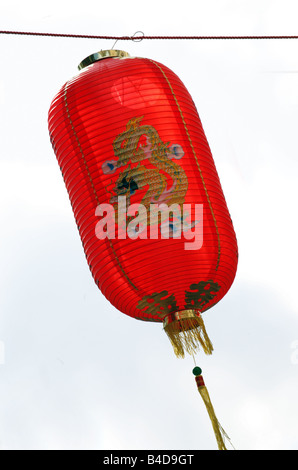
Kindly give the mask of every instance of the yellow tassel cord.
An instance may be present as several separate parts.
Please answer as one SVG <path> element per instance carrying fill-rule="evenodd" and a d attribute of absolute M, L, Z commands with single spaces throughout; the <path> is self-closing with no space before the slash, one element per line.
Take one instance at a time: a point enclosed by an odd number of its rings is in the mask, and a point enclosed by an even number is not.
<path fill-rule="evenodd" d="M 199 367 L 195 367 L 193 370 L 194 375 L 196 375 L 195 379 L 196 381 L 198 390 L 203 400 L 210 418 L 213 428 L 214 432 L 217 442 L 219 450 L 227 450 L 224 439 L 227 439 L 231 443 L 230 439 L 220 424 L 217 418 L 207 389 L 204 382 L 203 378 L 201 374 L 201 370 Z"/>
<path fill-rule="evenodd" d="M 171 314 L 165 317 L 164 322 L 164 330 L 169 338 L 177 357 L 183 358 L 186 352 L 190 354 L 196 353 L 200 346 L 201 346 L 206 354 L 212 354 L 213 346 L 207 334 L 203 320 L 199 311 L 193 310 L 185 310 Z"/>
<path fill-rule="evenodd" d="M 212 354 L 213 346 L 207 334 L 201 314 L 198 310 L 184 310 L 167 315 L 163 321 L 165 331 L 170 340 L 177 357 L 184 358 L 185 352 L 194 355 L 201 346 L 206 354 Z M 206 387 L 199 367 L 195 367 L 193 370 L 199 392 L 204 402 L 212 424 L 219 450 L 227 450 L 224 439 L 230 440 L 217 419 L 208 391 Z"/>

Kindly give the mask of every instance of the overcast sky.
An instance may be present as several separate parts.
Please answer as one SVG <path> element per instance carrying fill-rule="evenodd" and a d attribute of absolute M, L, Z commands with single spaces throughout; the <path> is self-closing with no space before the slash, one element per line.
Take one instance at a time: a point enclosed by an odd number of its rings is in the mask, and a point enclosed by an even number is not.
<path fill-rule="evenodd" d="M 217 449 L 208 415 L 197 391 L 192 371 L 194 359 L 177 360 L 161 325 L 137 321 L 122 314 L 109 304 L 95 285 L 87 265 L 67 194 L 48 136 L 47 115 L 51 100 L 65 82 L 77 73 L 77 65 L 87 56 L 101 49 L 111 49 L 116 41 L 12 36 L 0 35 L 1 70 L 0 79 L 0 169 L 1 265 L 0 328 L 0 449 Z M 216 350 L 210 358 L 198 353 L 196 361 L 201 367 L 219 420 L 237 449 L 298 449 L 297 423 L 298 351 L 297 249 L 298 155 L 297 129 L 298 89 L 298 40 L 268 41 L 145 41 L 137 42 L 120 41 L 114 46 L 135 55 L 156 60 L 171 68 L 183 81 L 196 103 L 213 155 L 234 225 L 239 245 L 239 266 L 235 281 L 227 296 L 205 315 L 205 325 Z M 98 35 L 131 35 L 140 30 L 146 35 L 297 35 L 298 6 L 296 0 L 186 0 L 182 3 L 152 0 L 144 6 L 139 1 L 113 2 L 54 0 L 0 0 L 0 29 Z"/>

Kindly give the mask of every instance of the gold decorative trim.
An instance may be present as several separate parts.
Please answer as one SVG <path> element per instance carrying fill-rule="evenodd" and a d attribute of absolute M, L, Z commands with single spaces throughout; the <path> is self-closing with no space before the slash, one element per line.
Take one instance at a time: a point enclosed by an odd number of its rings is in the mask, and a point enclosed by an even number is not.
<path fill-rule="evenodd" d="M 78 145 L 89 179 L 94 195 L 97 204 L 100 204 L 92 178 L 83 150 L 73 123 L 71 118 L 67 100 L 67 88 L 68 82 L 66 82 L 64 90 L 64 98 L 65 106 L 70 125 L 72 129 L 73 133 Z M 139 290 L 130 279 L 124 270 L 118 257 L 116 253 L 113 245 L 110 238 L 107 238 L 116 260 L 120 269 L 131 286 L 136 290 Z"/>
<path fill-rule="evenodd" d="M 169 86 L 177 106 L 189 141 L 200 175 L 209 206 L 211 212 L 215 227 L 217 235 L 218 243 L 218 256 L 217 260 L 216 271 L 217 271 L 219 265 L 220 259 L 220 240 L 218 228 L 216 220 L 214 213 L 209 196 L 205 183 L 203 176 L 198 160 L 195 150 L 193 146 L 185 120 L 181 109 L 171 84 L 167 76 L 161 67 L 153 60 L 149 59 L 151 63 L 152 63 L 160 70 L 167 82 Z"/>
<path fill-rule="evenodd" d="M 68 118 L 74 135 L 76 140 L 86 169 L 91 185 L 97 204 L 99 204 L 99 201 L 95 188 L 86 160 L 82 147 L 72 121 L 69 110 L 67 99 L 67 82 L 64 89 L 64 100 Z"/>
<path fill-rule="evenodd" d="M 197 310 L 190 309 L 190 310 L 177 311 L 166 316 L 163 320 L 164 330 L 168 337 L 173 347 L 174 352 L 177 357 L 183 358 L 186 352 L 194 355 L 201 346 L 206 354 L 212 354 L 213 346 L 209 338 L 200 312 Z"/>

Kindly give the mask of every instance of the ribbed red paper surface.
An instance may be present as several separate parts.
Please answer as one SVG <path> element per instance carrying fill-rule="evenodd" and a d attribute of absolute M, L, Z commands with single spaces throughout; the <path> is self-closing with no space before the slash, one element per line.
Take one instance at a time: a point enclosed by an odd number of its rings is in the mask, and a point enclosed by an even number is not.
<path fill-rule="evenodd" d="M 165 66 L 152 60 L 139 58 L 110 58 L 95 62 L 65 84 L 52 102 L 49 114 L 49 129 L 52 143 L 67 189 L 89 266 L 96 283 L 108 300 L 119 310 L 129 315 L 143 320 L 160 321 L 167 313 L 193 307 L 203 311 L 215 304 L 226 294 L 234 279 L 237 266 L 237 241 L 208 143 L 192 98 L 179 78 Z M 128 235 L 128 225 L 132 218 L 122 228 L 126 234 L 126 239 L 118 239 L 121 229 L 116 220 L 116 237 L 99 239 L 95 230 L 101 217 L 96 214 L 96 208 L 103 204 L 110 204 L 118 215 L 117 199 L 119 195 L 126 196 L 129 204 L 142 204 L 148 211 L 153 204 L 166 204 L 191 205 L 190 222 L 194 223 L 192 230 L 201 227 L 203 242 L 199 249 L 185 249 L 185 243 L 193 241 L 186 239 L 183 232 L 179 238 L 168 237 L 150 238 L 150 225 L 147 226 L 148 239 L 131 239 Z M 196 221 L 194 207 L 202 204 L 203 215 Z M 176 230 L 179 218 L 171 220 L 171 229 Z"/>

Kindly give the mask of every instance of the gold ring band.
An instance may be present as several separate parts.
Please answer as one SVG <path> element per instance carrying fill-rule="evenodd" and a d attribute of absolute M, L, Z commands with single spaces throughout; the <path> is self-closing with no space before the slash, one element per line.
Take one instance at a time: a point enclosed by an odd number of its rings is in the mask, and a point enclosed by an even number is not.
<path fill-rule="evenodd" d="M 172 313 L 168 314 L 163 320 L 163 326 L 165 327 L 171 323 L 175 321 L 177 321 L 191 318 L 195 318 L 200 317 L 200 313 L 198 310 L 188 309 L 189 310 L 185 310 Z"/>
<path fill-rule="evenodd" d="M 118 50 L 104 50 L 95 53 L 87 57 L 80 63 L 78 67 L 79 69 L 80 70 L 97 61 L 102 59 L 119 57 L 118 58 L 130 57 L 130 56 L 127 52 Z"/>

